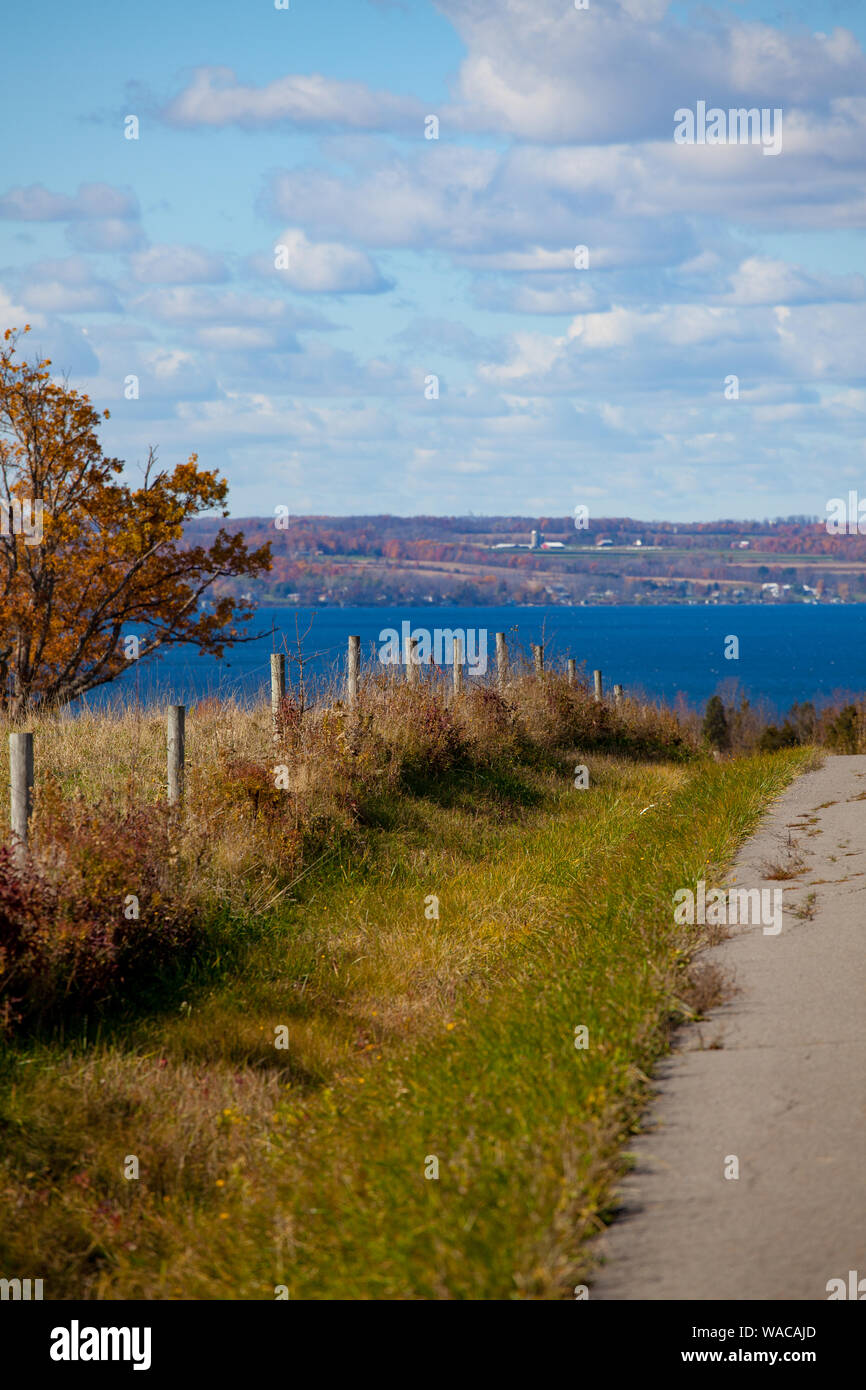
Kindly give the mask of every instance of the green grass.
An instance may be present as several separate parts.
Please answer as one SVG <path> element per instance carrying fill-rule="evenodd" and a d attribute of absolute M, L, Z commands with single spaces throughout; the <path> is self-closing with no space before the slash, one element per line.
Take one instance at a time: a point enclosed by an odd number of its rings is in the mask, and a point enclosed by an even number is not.
<path fill-rule="evenodd" d="M 561 1298 L 591 1276 L 591 1236 L 608 1217 L 624 1142 L 637 1124 L 652 1062 L 667 1048 L 672 1021 L 689 1016 L 689 960 L 699 944 L 690 928 L 673 926 L 671 899 L 676 888 L 719 877 L 745 835 L 810 754 L 803 749 L 719 763 L 637 763 L 590 756 L 590 790 L 572 788 L 572 765 L 516 767 L 510 773 L 451 775 L 437 788 L 384 801 L 366 829 L 366 852 L 349 860 L 339 847 L 264 916 L 217 922 L 185 979 L 172 982 L 146 1016 L 132 1007 L 110 1020 L 8 1046 L 0 1061 L 1 1275 L 44 1278 L 46 1297 L 271 1299 L 280 1284 L 295 1298 Z M 139 1179 L 122 1175 L 129 1155 L 139 1159 Z M 588 1049 L 573 1046 L 578 1025 L 588 1028 Z M 424 914 L 430 894 L 438 897 L 438 921 Z M 275 1029 L 285 1026 L 289 1049 L 274 1047 Z M 425 1178 L 436 1158 L 440 1176 Z"/>

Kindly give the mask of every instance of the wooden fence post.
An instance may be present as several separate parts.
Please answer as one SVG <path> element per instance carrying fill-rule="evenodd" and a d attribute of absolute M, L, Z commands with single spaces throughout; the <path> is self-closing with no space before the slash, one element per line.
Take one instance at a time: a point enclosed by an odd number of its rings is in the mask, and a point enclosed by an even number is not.
<path fill-rule="evenodd" d="M 271 693 L 271 704 L 272 726 L 274 738 L 277 740 L 280 708 L 286 693 L 286 674 L 285 655 L 281 653 L 272 653 L 270 659 Z"/>
<path fill-rule="evenodd" d="M 505 634 L 501 632 L 495 633 L 496 649 L 497 673 L 497 683 L 501 691 L 507 681 L 509 664 L 507 644 Z"/>
<path fill-rule="evenodd" d="M 616 707 L 618 707 L 622 704 L 623 698 L 623 688 L 621 684 L 615 684 L 613 688 L 614 698 Z"/>
<path fill-rule="evenodd" d="M 29 823 L 32 807 L 32 794 L 34 765 L 33 756 L 33 732 L 23 732 L 9 734 L 10 758 L 10 797 L 11 827 L 15 842 L 13 848 L 14 863 L 21 866 L 26 858 L 29 836 Z"/>
<path fill-rule="evenodd" d="M 567 671 L 568 685 L 572 687 L 576 685 L 576 660 L 573 658 L 569 658 L 567 662 Z"/>
<path fill-rule="evenodd" d="M 455 698 L 464 690 L 464 669 L 463 664 L 464 658 L 462 638 L 454 637 L 452 645 L 453 669 L 453 690 Z"/>
<path fill-rule="evenodd" d="M 183 799 L 184 787 L 185 735 L 185 705 L 171 705 L 168 710 L 167 735 L 168 805 L 178 806 Z"/>
<path fill-rule="evenodd" d="M 417 655 L 418 639 L 414 637 L 409 637 L 409 643 L 407 673 L 407 682 L 414 687 L 420 685 L 420 666 Z"/>
<path fill-rule="evenodd" d="M 348 639 L 346 697 L 348 706 L 354 706 L 357 700 L 360 674 L 360 635 L 350 635 Z"/>
<path fill-rule="evenodd" d="M 544 671 L 544 647 L 540 644 L 532 644 L 532 648 L 534 660 L 534 666 L 536 678 L 542 676 Z"/>
<path fill-rule="evenodd" d="M 594 697 L 597 702 L 603 701 L 603 678 L 601 670 L 597 669 L 593 671 L 594 681 Z"/>

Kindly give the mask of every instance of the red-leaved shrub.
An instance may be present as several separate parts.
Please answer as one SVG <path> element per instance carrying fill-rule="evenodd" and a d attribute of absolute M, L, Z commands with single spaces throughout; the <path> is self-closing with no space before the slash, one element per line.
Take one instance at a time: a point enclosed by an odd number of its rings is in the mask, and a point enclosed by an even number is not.
<path fill-rule="evenodd" d="M 181 871 L 172 840 L 172 822 L 168 811 L 157 807 L 121 809 L 107 799 L 90 806 L 81 797 L 65 799 L 54 784 L 41 792 L 34 824 L 34 843 L 24 863 L 18 866 L 8 845 L 0 848 L 0 1030 L 10 1032 L 15 1024 L 99 1005 L 110 995 L 116 999 L 154 976 L 196 937 L 196 925 L 179 883 Z"/>

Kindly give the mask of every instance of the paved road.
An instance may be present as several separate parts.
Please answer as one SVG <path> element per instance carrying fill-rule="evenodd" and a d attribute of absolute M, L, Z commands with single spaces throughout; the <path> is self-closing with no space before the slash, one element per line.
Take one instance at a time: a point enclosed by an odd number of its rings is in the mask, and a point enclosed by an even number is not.
<path fill-rule="evenodd" d="M 731 937 L 702 957 L 732 971 L 738 991 L 732 1000 L 680 1034 L 676 1051 L 657 1071 L 658 1094 L 645 1119 L 645 1131 L 629 1146 L 638 1163 L 622 1185 L 623 1211 L 596 1246 L 606 1260 L 590 1290 L 591 1299 L 827 1300 L 827 1281 L 858 1271 L 866 1299 L 866 756 L 829 757 L 822 769 L 802 776 L 777 802 L 758 833 L 743 848 L 728 882 L 744 887 L 783 888 L 783 921 L 779 935 L 765 934 L 762 925 L 733 928 Z M 768 862 L 791 862 L 799 852 L 807 867 L 784 884 L 764 877 Z M 724 1177 L 730 1157 L 738 1159 L 739 1178 Z"/>

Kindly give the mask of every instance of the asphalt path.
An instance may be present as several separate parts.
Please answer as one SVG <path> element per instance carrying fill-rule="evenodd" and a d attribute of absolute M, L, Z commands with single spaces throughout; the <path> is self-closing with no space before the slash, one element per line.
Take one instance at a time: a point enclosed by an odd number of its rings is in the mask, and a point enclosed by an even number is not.
<path fill-rule="evenodd" d="M 591 1300 L 827 1300 L 841 1279 L 848 1289 L 863 1281 L 858 1297 L 866 1299 L 866 756 L 837 756 L 789 786 L 738 856 L 727 885 L 768 890 L 766 905 L 771 909 L 773 889 L 782 889 L 781 930 L 768 910 L 757 922 L 729 927 L 730 937 L 700 957 L 723 968 L 735 985 L 732 999 L 677 1035 L 675 1049 L 656 1072 L 657 1093 L 640 1134 L 629 1146 L 637 1164 L 621 1185 L 621 1212 L 597 1243 L 596 1253 L 604 1261 L 590 1287 Z M 771 876 L 778 864 L 795 876 L 781 879 Z"/>

